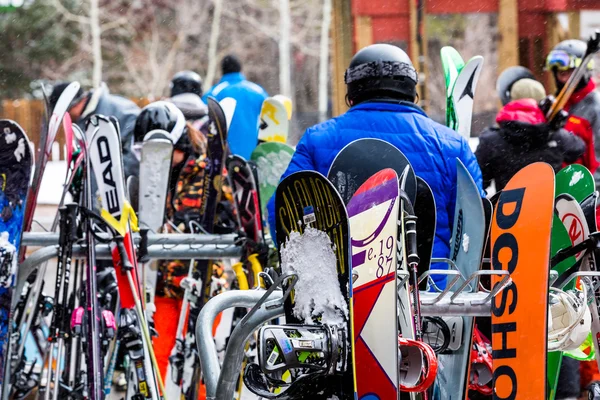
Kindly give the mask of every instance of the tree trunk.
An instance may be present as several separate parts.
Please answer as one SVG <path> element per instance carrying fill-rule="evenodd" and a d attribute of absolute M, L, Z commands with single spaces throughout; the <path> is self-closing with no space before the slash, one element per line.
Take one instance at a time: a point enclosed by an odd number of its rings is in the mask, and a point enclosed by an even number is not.
<path fill-rule="evenodd" d="M 216 60 L 217 46 L 220 32 L 220 28 L 222 9 L 222 0 L 213 0 L 214 4 L 213 20 L 211 28 L 211 33 L 209 42 L 208 55 L 208 62 L 207 73 L 205 79 L 205 87 L 211 87 L 216 74 L 217 58 Z"/>
<path fill-rule="evenodd" d="M 292 99 L 291 86 L 290 37 L 290 32 L 291 26 L 290 17 L 289 0 L 280 0 L 280 28 L 279 51 L 279 65 L 280 93 Z"/>
<path fill-rule="evenodd" d="M 321 29 L 319 64 L 319 78 L 318 101 L 319 119 L 321 122 L 327 119 L 328 99 L 328 81 L 329 59 L 329 41 L 332 6 L 332 0 L 324 0 L 323 7 L 323 15 Z"/>
<path fill-rule="evenodd" d="M 102 81 L 102 60 L 101 37 L 101 31 L 99 19 L 99 9 L 98 0 L 90 0 L 90 23 L 92 43 L 93 67 L 93 85 L 94 89 L 99 88 Z"/>

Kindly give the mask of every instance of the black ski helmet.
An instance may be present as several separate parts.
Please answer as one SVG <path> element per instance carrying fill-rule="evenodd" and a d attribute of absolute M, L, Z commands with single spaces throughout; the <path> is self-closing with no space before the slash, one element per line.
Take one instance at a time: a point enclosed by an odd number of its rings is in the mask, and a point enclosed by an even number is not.
<path fill-rule="evenodd" d="M 173 104 L 165 101 L 158 101 L 149 104 L 142 109 L 136 120 L 133 134 L 134 142 L 142 142 L 146 134 L 153 130 L 160 129 L 169 133 L 176 149 L 182 137 L 187 136 L 186 122 L 182 112 Z"/>
<path fill-rule="evenodd" d="M 175 74 L 172 79 L 170 85 L 170 97 L 185 93 L 192 93 L 197 95 L 201 97 L 203 95 L 202 80 L 199 74 L 189 70 L 184 70 L 186 71 L 181 71 Z"/>
<path fill-rule="evenodd" d="M 506 69 L 502 72 L 498 78 L 496 88 L 498 95 L 503 105 L 508 104 L 511 100 L 510 94 L 512 86 L 518 81 L 522 79 L 535 79 L 533 73 L 528 69 L 524 67 L 520 66 L 514 66 Z"/>
<path fill-rule="evenodd" d="M 557 80 L 556 75 L 558 70 L 565 70 L 577 68 L 583 61 L 587 49 L 587 45 L 584 41 L 575 39 L 570 39 L 561 42 L 556 45 L 547 56 L 546 63 L 546 69 L 552 71 L 555 79 L 555 82 L 559 90 L 562 88 L 563 84 Z M 593 62 L 590 62 L 586 67 L 584 75 L 577 88 L 579 90 L 587 85 L 592 76 L 593 66 Z"/>
<path fill-rule="evenodd" d="M 414 101 L 417 95 L 416 88 L 418 77 L 417 73 L 408 55 L 399 47 L 387 44 L 375 44 L 366 47 L 357 52 L 352 59 L 348 68 L 345 73 L 345 82 L 347 86 L 347 97 L 352 105 L 371 99 L 393 99 Z"/>

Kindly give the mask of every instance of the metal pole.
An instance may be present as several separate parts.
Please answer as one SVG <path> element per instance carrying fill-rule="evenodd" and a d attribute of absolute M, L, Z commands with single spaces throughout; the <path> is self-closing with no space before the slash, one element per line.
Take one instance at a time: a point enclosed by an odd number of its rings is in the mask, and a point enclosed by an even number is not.
<path fill-rule="evenodd" d="M 199 314 L 196 326 L 196 335 L 199 354 L 206 387 L 207 399 L 215 399 L 221 372 L 215 343 L 212 334 L 213 322 L 217 315 L 224 310 L 233 307 L 253 307 L 263 296 L 266 290 L 245 290 L 241 291 L 231 291 L 223 293 L 213 298 L 206 303 Z M 226 355 L 235 359 L 224 365 L 224 376 L 233 374 L 233 378 L 227 378 L 228 381 L 236 378 L 244 352 L 243 345 L 249 335 L 261 324 L 283 313 L 283 308 L 279 307 L 273 310 L 259 311 L 245 326 L 241 333 L 236 327 L 229 339 Z M 268 300 L 282 300 L 282 291 L 274 291 Z M 231 371 L 230 365 L 238 366 Z M 241 345 L 237 346 L 242 336 Z"/>
<path fill-rule="evenodd" d="M 156 234 L 148 233 L 148 245 L 184 245 L 197 246 L 210 244 L 215 245 L 232 245 L 236 243 L 238 236 L 234 234 L 221 235 L 211 234 Z M 22 236 L 22 245 L 28 247 L 41 247 L 50 246 L 58 244 L 58 233 L 34 232 L 24 232 Z M 133 234 L 134 243 L 139 243 L 141 239 L 140 234 Z"/>

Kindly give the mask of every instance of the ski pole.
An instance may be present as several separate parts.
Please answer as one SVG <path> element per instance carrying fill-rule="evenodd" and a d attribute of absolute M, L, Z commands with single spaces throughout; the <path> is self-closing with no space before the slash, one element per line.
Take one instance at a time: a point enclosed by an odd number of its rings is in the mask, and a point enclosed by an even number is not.
<path fill-rule="evenodd" d="M 129 260 L 123 242 L 123 238 L 117 237 L 115 239 L 120 258 L 121 258 L 122 268 L 124 270 L 131 289 L 134 301 L 136 313 L 137 313 L 142 333 L 147 343 L 148 352 L 150 356 L 160 391 L 164 396 L 165 392 L 165 388 L 164 385 L 156 357 L 154 351 L 145 316 L 142 308 L 140 298 L 132 274 L 133 266 Z"/>

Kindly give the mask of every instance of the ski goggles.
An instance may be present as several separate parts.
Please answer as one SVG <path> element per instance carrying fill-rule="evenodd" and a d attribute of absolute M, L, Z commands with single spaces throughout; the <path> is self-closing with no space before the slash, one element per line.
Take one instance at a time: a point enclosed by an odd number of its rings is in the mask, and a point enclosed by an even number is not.
<path fill-rule="evenodd" d="M 556 69 L 560 71 L 565 71 L 571 69 L 578 68 L 581 64 L 582 60 L 581 58 L 570 55 L 564 51 L 560 50 L 555 50 L 550 52 L 546 60 L 546 70 Z M 587 69 L 590 70 L 594 68 L 594 63 L 592 59 L 587 65 Z"/>

